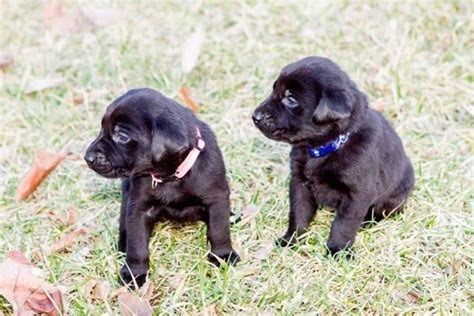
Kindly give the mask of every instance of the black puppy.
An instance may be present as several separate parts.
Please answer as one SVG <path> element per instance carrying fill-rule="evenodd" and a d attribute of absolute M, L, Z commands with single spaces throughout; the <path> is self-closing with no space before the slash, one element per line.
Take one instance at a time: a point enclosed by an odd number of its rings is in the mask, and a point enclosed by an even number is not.
<path fill-rule="evenodd" d="M 230 209 L 230 192 L 225 173 L 223 158 L 212 131 L 207 124 L 197 119 L 191 111 L 153 89 L 136 89 L 128 92 L 114 101 L 107 109 L 102 119 L 102 126 L 99 136 L 88 148 L 85 157 L 89 167 L 104 177 L 113 178 L 122 178 L 122 200 L 120 220 L 119 250 L 126 253 L 126 264 L 120 272 L 123 282 L 128 283 L 134 278 L 140 287 L 145 281 L 149 263 L 149 254 L 148 243 L 154 225 L 157 221 L 165 219 L 183 222 L 205 221 L 207 225 L 207 236 L 211 246 L 211 253 L 207 256 L 212 263 L 218 264 L 217 257 L 235 264 L 240 258 L 232 248 L 229 225 Z"/>
<path fill-rule="evenodd" d="M 327 246 L 331 253 L 335 254 L 343 249 L 348 249 L 353 245 L 357 231 L 363 222 L 369 220 L 377 221 L 400 210 L 414 186 L 414 172 L 410 161 L 405 153 L 400 138 L 381 114 L 369 108 L 367 98 L 335 63 L 324 57 L 308 57 L 284 67 L 274 85 L 272 93 L 253 113 L 253 122 L 268 138 L 293 144 L 290 155 L 291 165 L 289 226 L 286 234 L 277 242 L 283 246 L 291 244 L 306 231 L 320 204 L 336 210 L 336 217 L 333 221 Z"/>

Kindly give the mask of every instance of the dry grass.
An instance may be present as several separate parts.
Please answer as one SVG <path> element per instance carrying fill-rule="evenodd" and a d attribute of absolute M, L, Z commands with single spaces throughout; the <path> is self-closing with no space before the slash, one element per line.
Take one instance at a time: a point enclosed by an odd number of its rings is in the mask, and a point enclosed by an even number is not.
<path fill-rule="evenodd" d="M 115 251 L 119 205 L 118 183 L 99 178 L 89 170 L 81 160 L 66 160 L 30 200 L 19 204 L 12 202 L 16 185 L 38 149 L 60 149 L 66 146 L 80 153 L 97 132 L 103 110 L 112 99 L 132 87 L 150 86 L 174 97 L 181 84 L 189 86 L 202 105 L 200 116 L 213 127 L 223 150 L 233 191 L 233 209 L 238 214 L 246 205 L 255 204 L 261 211 L 256 219 L 245 225 L 233 225 L 232 235 L 243 260 L 236 268 L 217 270 L 206 263 L 205 227 L 198 225 L 177 229 L 169 225 L 159 225 L 153 237 L 151 277 L 158 288 L 152 303 L 157 314 L 186 314 L 196 312 L 226 314 L 259 314 L 419 313 L 472 314 L 474 293 L 473 270 L 473 202 L 474 88 L 472 9 L 469 3 L 428 3 L 370 4 L 253 1 L 249 4 L 222 1 L 181 4 L 168 2 L 115 5 L 128 13 L 120 23 L 90 32 L 57 39 L 43 25 L 40 6 L 8 2 L 0 4 L 0 45 L 15 54 L 16 64 L 0 76 L 0 258 L 9 250 L 19 248 L 29 255 L 33 249 L 53 242 L 65 233 L 65 228 L 50 221 L 46 215 L 47 209 L 62 213 L 71 204 L 78 209 L 83 222 L 91 225 L 92 231 L 67 253 L 56 253 L 34 263 L 49 273 L 49 280 L 68 287 L 67 299 L 71 315 L 117 314 L 118 307 L 115 301 L 89 303 L 81 290 L 91 277 L 106 280 L 118 288 L 117 274 L 123 260 Z M 336 261 L 325 256 L 324 246 L 332 216 L 328 211 L 320 211 L 306 241 L 294 249 L 275 249 L 263 260 L 255 257 L 260 248 L 283 233 L 287 222 L 288 200 L 288 146 L 268 141 L 256 131 L 249 118 L 252 110 L 267 94 L 280 68 L 291 61 L 307 55 L 326 55 L 337 61 L 369 96 L 373 104 L 383 105 L 384 113 L 397 128 L 416 167 L 417 187 L 404 214 L 360 232 L 356 243 L 357 259 L 349 261 Z M 198 67 L 185 77 L 179 69 L 180 46 L 198 24 L 207 31 Z M 63 77 L 67 80 L 61 87 L 30 95 L 23 94 L 25 86 L 32 78 Z M 86 95 L 84 105 L 72 105 L 72 95 Z M 8 308 L 6 302 L 0 303 L 0 310 Z"/>

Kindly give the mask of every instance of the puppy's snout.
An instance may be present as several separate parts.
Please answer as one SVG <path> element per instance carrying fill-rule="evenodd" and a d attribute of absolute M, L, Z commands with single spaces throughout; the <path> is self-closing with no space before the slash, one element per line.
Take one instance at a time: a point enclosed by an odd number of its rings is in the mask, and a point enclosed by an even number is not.
<path fill-rule="evenodd" d="M 107 163 L 107 160 L 105 155 L 101 152 L 87 152 L 84 157 L 84 158 L 88 165 L 92 166 L 93 165 L 103 165 Z"/>
<path fill-rule="evenodd" d="M 264 118 L 264 116 L 262 112 L 256 111 L 255 111 L 252 116 L 252 118 L 255 124 L 258 125 L 259 125 Z"/>
<path fill-rule="evenodd" d="M 96 160 L 96 156 L 94 154 L 90 153 L 86 153 L 84 157 L 85 161 L 90 165 L 94 164 L 95 160 Z"/>

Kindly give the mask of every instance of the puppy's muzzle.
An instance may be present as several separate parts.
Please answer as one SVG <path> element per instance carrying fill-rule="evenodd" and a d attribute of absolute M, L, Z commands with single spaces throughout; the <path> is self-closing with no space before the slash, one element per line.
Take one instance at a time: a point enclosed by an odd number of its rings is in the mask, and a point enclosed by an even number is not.
<path fill-rule="evenodd" d="M 102 152 L 88 150 L 85 155 L 84 158 L 90 168 L 100 173 L 102 172 L 106 172 L 111 171 L 112 167 L 110 163 Z"/>
<path fill-rule="evenodd" d="M 258 111 L 258 110 L 254 112 L 252 116 L 252 119 L 254 123 L 258 128 L 263 128 L 261 127 L 267 128 L 271 127 L 274 125 L 274 121 L 270 114 L 266 112 Z"/>

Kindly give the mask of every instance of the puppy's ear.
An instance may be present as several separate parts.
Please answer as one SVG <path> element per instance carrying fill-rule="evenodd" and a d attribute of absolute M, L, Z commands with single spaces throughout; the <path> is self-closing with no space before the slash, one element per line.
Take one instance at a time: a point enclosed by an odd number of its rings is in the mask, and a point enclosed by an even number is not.
<path fill-rule="evenodd" d="M 307 61 L 314 84 L 319 102 L 313 114 L 312 119 L 315 124 L 322 124 L 348 118 L 351 114 L 356 98 L 357 90 L 354 84 L 343 70 L 339 66 L 329 59 L 321 57 L 309 57 Z"/>
<path fill-rule="evenodd" d="M 348 92 L 344 90 L 326 90 L 322 89 L 320 100 L 313 114 L 312 119 L 313 123 L 318 124 L 322 124 L 348 118 L 351 114 L 353 100 Z"/>
<path fill-rule="evenodd" d="M 171 122 L 161 122 L 161 120 L 155 120 L 155 125 L 152 131 L 151 151 L 153 163 L 165 168 L 174 166 L 177 162 L 176 159 L 178 159 L 186 152 L 190 145 L 186 129 L 178 124 Z"/>

